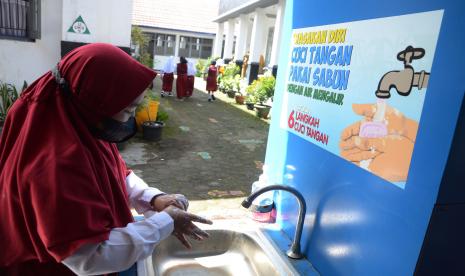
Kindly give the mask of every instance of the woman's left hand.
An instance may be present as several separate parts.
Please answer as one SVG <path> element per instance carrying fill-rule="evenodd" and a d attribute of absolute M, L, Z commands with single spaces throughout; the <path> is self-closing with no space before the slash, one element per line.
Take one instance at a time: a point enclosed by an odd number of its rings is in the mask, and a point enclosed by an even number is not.
<path fill-rule="evenodd" d="M 172 205 L 180 209 L 185 211 L 188 209 L 189 203 L 187 199 L 184 195 L 180 194 L 165 194 L 154 197 L 151 202 L 151 205 L 155 211 L 159 212 Z"/>
<path fill-rule="evenodd" d="M 204 239 L 209 237 L 209 234 L 205 231 L 201 229 L 196 225 L 192 222 L 197 222 L 207 224 L 212 224 L 213 222 L 209 220 L 191 213 L 184 211 L 173 206 L 170 206 L 163 210 L 165 212 L 173 219 L 174 227 L 173 235 L 180 240 L 185 247 L 189 249 L 192 247 L 190 242 L 188 241 L 187 237 L 200 241 Z"/>

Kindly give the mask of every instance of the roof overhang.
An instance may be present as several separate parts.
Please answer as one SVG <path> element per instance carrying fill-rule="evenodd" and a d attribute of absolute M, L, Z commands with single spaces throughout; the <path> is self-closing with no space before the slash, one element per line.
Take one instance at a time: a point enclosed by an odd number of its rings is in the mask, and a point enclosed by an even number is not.
<path fill-rule="evenodd" d="M 159 27 L 154 26 L 142 25 L 135 25 L 140 27 L 144 30 L 156 32 L 157 31 L 161 31 L 166 34 L 175 33 L 188 36 L 189 35 L 193 35 L 207 37 L 213 37 L 213 39 L 216 35 L 215 33 L 199 32 L 187 30 L 175 29 Z"/>
<path fill-rule="evenodd" d="M 227 12 L 222 14 L 213 20 L 213 22 L 215 22 L 219 23 L 227 21 L 229 19 L 236 18 L 240 16 L 238 15 L 245 14 L 246 14 L 254 12 L 256 8 L 265 8 L 278 3 L 278 0 L 252 0 L 241 5 L 234 9 L 230 10 Z"/>

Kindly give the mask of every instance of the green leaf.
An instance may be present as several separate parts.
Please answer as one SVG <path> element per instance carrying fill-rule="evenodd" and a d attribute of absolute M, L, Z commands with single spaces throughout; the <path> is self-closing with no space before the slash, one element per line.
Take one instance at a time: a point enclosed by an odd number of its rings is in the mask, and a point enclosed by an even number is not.
<path fill-rule="evenodd" d="M 15 86 L 7 83 L 4 83 L 0 82 L 0 120 L 2 120 L 3 121 L 6 117 L 9 110 L 15 101 L 19 98 L 19 94 Z"/>
<path fill-rule="evenodd" d="M 167 121 L 169 117 L 168 113 L 159 109 L 157 113 L 157 119 L 155 120 L 160 121 L 164 122 Z"/>

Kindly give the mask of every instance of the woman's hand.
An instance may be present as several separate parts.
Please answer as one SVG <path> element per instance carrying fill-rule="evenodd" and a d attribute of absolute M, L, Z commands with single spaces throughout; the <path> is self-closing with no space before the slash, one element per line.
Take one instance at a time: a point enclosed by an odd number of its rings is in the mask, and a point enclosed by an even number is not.
<path fill-rule="evenodd" d="M 189 203 L 187 199 L 184 195 L 180 194 L 162 194 L 164 195 L 159 195 L 153 198 L 151 202 L 150 203 L 152 207 L 155 211 L 159 212 L 171 205 L 176 207 L 185 211 L 188 209 Z"/>
<path fill-rule="evenodd" d="M 163 211 L 170 215 L 174 221 L 174 230 L 173 235 L 177 237 L 185 247 L 190 249 L 192 247 L 186 237 L 186 235 L 196 240 L 202 240 L 209 237 L 209 234 L 196 226 L 193 222 L 197 222 L 207 224 L 212 224 L 212 221 L 193 214 L 187 212 L 172 205 L 171 205 L 166 208 Z"/>

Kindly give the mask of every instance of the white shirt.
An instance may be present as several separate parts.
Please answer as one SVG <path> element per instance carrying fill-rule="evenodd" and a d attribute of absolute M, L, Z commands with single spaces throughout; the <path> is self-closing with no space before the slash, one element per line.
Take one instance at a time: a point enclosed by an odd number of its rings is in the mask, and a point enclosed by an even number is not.
<path fill-rule="evenodd" d="M 163 68 L 164 73 L 173 73 L 175 70 L 176 65 L 175 64 L 174 57 L 170 56 L 165 63 L 165 64 Z"/>
<path fill-rule="evenodd" d="M 123 271 L 127 269 L 137 262 L 149 257 L 158 243 L 169 236 L 173 232 L 174 226 L 172 218 L 166 212 L 154 213 L 151 209 L 150 202 L 153 197 L 163 193 L 157 189 L 149 186 L 132 172 L 126 179 L 126 186 L 131 206 L 140 214 L 144 214 L 147 218 L 143 220 L 131 223 L 125 227 L 119 228 L 115 228 L 110 231 L 109 239 L 98 244 L 87 244 L 82 246 L 70 256 L 61 262 L 78 275 L 92 275 L 109 273 Z"/>
<path fill-rule="evenodd" d="M 194 76 L 196 73 L 196 69 L 193 63 L 189 61 L 188 64 L 188 76 Z"/>

